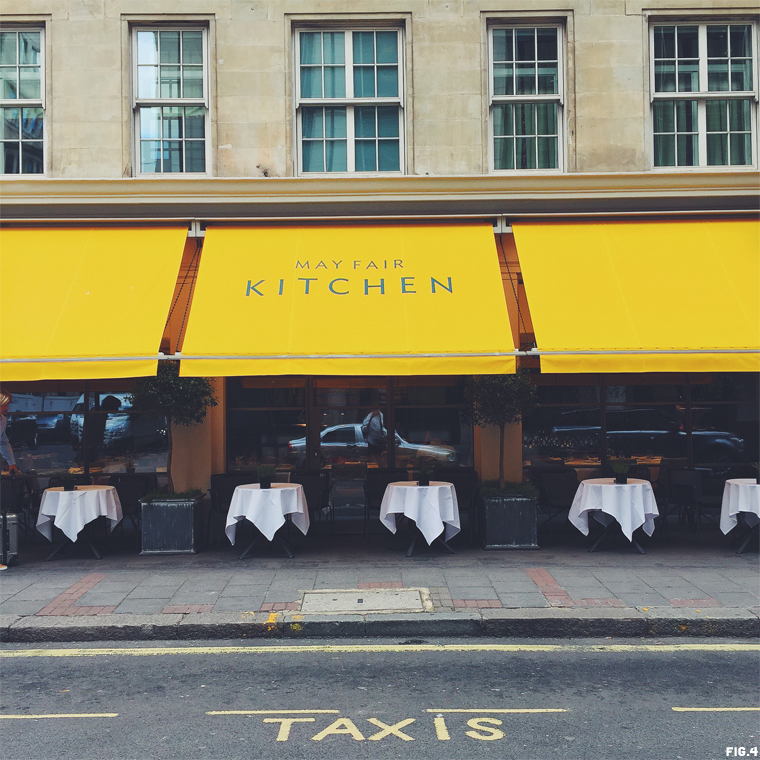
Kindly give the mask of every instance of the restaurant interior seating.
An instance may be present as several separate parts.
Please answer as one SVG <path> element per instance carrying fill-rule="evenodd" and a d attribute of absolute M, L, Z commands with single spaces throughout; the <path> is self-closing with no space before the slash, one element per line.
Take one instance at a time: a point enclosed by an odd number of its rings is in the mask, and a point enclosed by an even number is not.
<path fill-rule="evenodd" d="M 337 521 L 351 521 L 358 519 L 364 524 L 367 503 L 366 482 L 368 468 L 365 462 L 357 462 L 355 463 L 334 463 L 330 469 L 330 488 L 329 495 L 330 517 L 332 521 L 332 528 L 334 533 Z"/>
<path fill-rule="evenodd" d="M 455 488 L 460 517 L 467 514 L 468 528 L 468 538 L 471 545 L 477 540 L 478 532 L 478 501 L 477 497 L 478 485 L 478 475 L 474 469 L 460 468 L 438 468 L 433 471 L 430 479 L 451 483 Z"/>
<path fill-rule="evenodd" d="M 387 486 L 391 483 L 407 480 L 407 470 L 402 468 L 378 469 L 367 469 L 367 474 L 365 486 L 366 496 L 366 502 L 364 522 L 364 538 L 368 538 L 370 530 L 370 522 L 375 515 L 379 519 L 381 504 Z"/>
<path fill-rule="evenodd" d="M 236 486 L 249 484 L 257 481 L 254 473 L 220 473 L 211 475 L 209 492 L 210 498 L 210 507 L 207 519 L 207 534 L 212 538 L 212 543 L 216 543 L 220 538 L 224 530 L 227 514 Z M 212 519 L 221 522 L 221 527 L 211 532 Z"/>
<path fill-rule="evenodd" d="M 123 518 L 129 518 L 137 534 L 139 543 L 140 537 L 141 509 L 140 499 L 150 493 L 158 490 L 157 473 L 139 473 L 133 474 L 119 473 L 109 476 L 108 484 L 115 488 L 121 505 Z"/>
<path fill-rule="evenodd" d="M 329 517 L 329 480 L 326 472 L 315 473 L 299 471 L 292 471 L 290 475 L 290 483 L 298 484 L 302 486 L 309 511 L 310 521 L 314 527 L 319 526 L 316 532 L 319 539 L 324 531 L 322 523 Z"/>
<path fill-rule="evenodd" d="M 73 481 L 74 486 L 92 485 L 92 479 L 89 475 L 79 474 L 74 474 L 70 478 L 62 476 L 52 476 L 49 478 L 47 488 L 64 487 L 67 482 L 72 483 Z"/>
<path fill-rule="evenodd" d="M 668 471 L 667 489 L 665 502 L 660 508 L 663 533 L 667 527 L 669 517 L 675 513 L 678 517 L 679 524 L 686 522 L 691 526 L 692 531 L 696 531 L 697 503 L 702 494 L 702 476 L 699 471 L 686 469 L 682 470 L 673 469 Z"/>
<path fill-rule="evenodd" d="M 576 472 L 572 468 L 559 472 L 541 472 L 538 478 L 537 486 L 539 490 L 539 507 L 544 513 L 546 517 L 544 525 L 551 535 L 551 524 L 553 520 L 562 516 L 567 517 L 579 485 Z"/>
<path fill-rule="evenodd" d="M 635 465 L 630 468 L 626 477 L 644 480 L 651 482 L 652 479 L 650 467 Z"/>

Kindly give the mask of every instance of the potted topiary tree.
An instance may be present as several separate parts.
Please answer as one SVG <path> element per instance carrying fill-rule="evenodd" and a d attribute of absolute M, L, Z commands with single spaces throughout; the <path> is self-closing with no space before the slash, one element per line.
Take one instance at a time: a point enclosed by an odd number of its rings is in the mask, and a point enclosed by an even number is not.
<path fill-rule="evenodd" d="M 178 362 L 159 362 L 157 376 L 139 378 L 131 395 L 132 412 L 157 417 L 165 417 L 167 422 L 167 463 L 168 493 L 150 493 L 141 499 L 142 554 L 167 553 L 196 553 L 200 547 L 203 492 L 198 489 L 175 494 L 172 472 L 173 438 L 172 424 L 190 426 L 200 423 L 204 419 L 209 408 L 218 404 L 208 378 L 180 377 Z"/>
<path fill-rule="evenodd" d="M 465 397 L 468 416 L 475 425 L 482 427 L 493 425 L 499 427 L 499 480 L 482 485 L 480 492 L 481 513 L 480 517 L 481 541 L 484 548 L 537 548 L 537 524 L 536 509 L 538 492 L 529 484 L 505 482 L 504 468 L 505 436 L 506 426 L 520 421 L 525 413 L 535 405 L 536 391 L 527 374 L 519 372 L 513 375 L 485 375 L 470 377 L 465 388 Z"/>

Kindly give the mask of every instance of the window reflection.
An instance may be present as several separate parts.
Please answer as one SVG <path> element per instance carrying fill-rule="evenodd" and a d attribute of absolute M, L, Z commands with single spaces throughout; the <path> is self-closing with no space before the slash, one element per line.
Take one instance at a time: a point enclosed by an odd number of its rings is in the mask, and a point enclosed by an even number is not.
<path fill-rule="evenodd" d="M 306 467 L 306 429 L 305 414 L 303 410 L 238 410 L 230 409 L 227 418 L 227 467 L 229 471 L 253 472 L 260 464 L 279 465 L 292 465 L 299 469 Z"/>

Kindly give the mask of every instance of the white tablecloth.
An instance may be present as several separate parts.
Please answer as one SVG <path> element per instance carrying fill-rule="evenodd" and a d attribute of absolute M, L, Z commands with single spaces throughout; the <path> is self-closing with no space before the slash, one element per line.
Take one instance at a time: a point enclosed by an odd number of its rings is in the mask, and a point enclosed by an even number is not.
<path fill-rule="evenodd" d="M 90 486 L 77 486 L 77 490 L 65 491 L 61 488 L 51 488 L 44 491 L 41 501 L 36 527 L 48 540 L 52 540 L 52 529 L 53 525 L 61 530 L 70 540 L 75 541 L 79 533 L 86 524 L 101 516 L 108 517 L 111 529 L 122 520 L 122 510 L 116 489 L 112 486 L 92 485 Z"/>
<path fill-rule="evenodd" d="M 238 486 L 234 491 L 227 517 L 225 532 L 230 541 L 234 546 L 236 529 L 238 521 L 246 519 L 253 523 L 270 542 L 275 534 L 285 523 L 285 515 L 290 514 L 293 522 L 305 536 L 310 524 L 308 508 L 303 488 L 300 484 L 280 483 L 272 483 L 270 489 L 260 489 L 259 484 L 250 484 Z"/>
<path fill-rule="evenodd" d="M 384 494 L 380 511 L 380 520 L 392 533 L 396 533 L 396 514 L 403 514 L 414 521 L 429 545 L 445 530 L 445 539 L 449 540 L 460 531 L 460 521 L 455 488 L 451 483 L 431 481 L 429 486 L 420 486 L 414 481 L 390 483 Z"/>
<path fill-rule="evenodd" d="M 737 525 L 739 512 L 748 513 L 750 525 L 756 523 L 760 516 L 760 486 L 755 479 L 731 479 L 726 481 L 723 494 L 720 522 L 720 527 L 723 533 L 727 534 Z"/>
<path fill-rule="evenodd" d="M 659 514 L 651 485 L 648 481 L 630 478 L 627 484 L 615 484 L 614 478 L 596 478 L 582 481 L 579 486 L 569 512 L 569 521 L 585 535 L 589 533 L 588 523 L 589 513 L 595 512 L 594 518 L 603 524 L 608 525 L 613 517 L 619 523 L 626 537 L 630 541 L 635 530 L 642 526 L 647 535 L 651 536 L 654 530 L 654 520 Z"/>

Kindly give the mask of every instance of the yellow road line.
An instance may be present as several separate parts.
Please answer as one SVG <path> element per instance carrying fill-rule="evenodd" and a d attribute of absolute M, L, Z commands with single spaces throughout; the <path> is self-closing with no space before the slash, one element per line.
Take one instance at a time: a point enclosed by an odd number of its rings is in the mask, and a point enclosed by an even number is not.
<path fill-rule="evenodd" d="M 567 712 L 567 709 L 547 708 L 503 708 L 499 709 L 425 709 L 429 713 L 442 713 L 491 714 L 531 713 L 560 713 Z"/>
<path fill-rule="evenodd" d="M 246 654 L 264 655 L 326 653 L 353 653 L 486 652 L 515 653 L 526 652 L 546 653 L 561 652 L 599 652 L 620 653 L 643 652 L 760 652 L 760 644 L 737 643 L 731 644 L 690 643 L 686 644 L 598 644 L 578 645 L 546 644 L 422 644 L 408 645 L 378 644 L 282 645 L 256 646 L 148 647 L 47 649 L 0 650 L 0 659 L 40 657 L 146 656 L 173 655 L 213 655 Z"/>
<path fill-rule="evenodd" d="M 119 713 L 91 713 L 87 714 L 42 714 L 20 715 L 0 715 L 0 719 L 39 719 L 72 718 L 100 718 L 117 717 Z"/>
<path fill-rule="evenodd" d="M 672 710 L 678 712 L 723 712 L 746 711 L 760 711 L 760 707 L 672 707 Z"/>
<path fill-rule="evenodd" d="M 206 715 L 267 715 L 314 714 L 340 714 L 340 710 L 331 710 L 327 709 L 315 710 L 286 710 L 242 710 L 220 711 L 207 711 Z"/>

